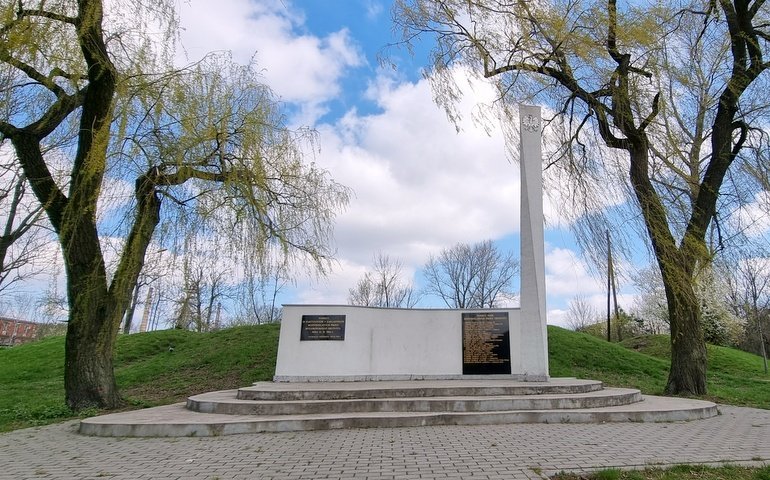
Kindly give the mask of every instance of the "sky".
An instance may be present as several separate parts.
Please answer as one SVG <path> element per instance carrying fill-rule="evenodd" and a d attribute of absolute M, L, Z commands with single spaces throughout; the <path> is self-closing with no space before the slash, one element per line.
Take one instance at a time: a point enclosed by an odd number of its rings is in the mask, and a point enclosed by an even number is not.
<path fill-rule="evenodd" d="M 236 60 L 244 63 L 255 59 L 267 83 L 286 105 L 291 126 L 310 126 L 318 132 L 317 164 L 328 170 L 333 178 L 354 191 L 349 206 L 336 218 L 335 243 L 338 264 L 325 279 L 300 279 L 284 296 L 285 303 L 347 303 L 348 291 L 371 265 L 375 255 L 382 253 L 402 261 L 405 274 L 421 286 L 420 270 L 430 256 L 459 242 L 472 243 L 493 239 L 501 250 L 513 250 L 518 258 L 519 212 L 519 166 L 509 160 L 499 125 L 478 125 L 473 119 L 494 96 L 489 85 L 469 82 L 460 108 L 464 115 L 458 130 L 434 102 L 430 86 L 424 76 L 430 40 L 418 45 L 413 55 L 393 44 L 399 41 L 391 22 L 391 2 L 382 0 L 258 0 L 219 0 L 215 9 L 207 0 L 180 2 L 183 50 L 178 61 L 195 61 L 210 51 L 230 50 Z M 581 294 L 602 311 L 606 306 L 604 280 L 592 277 L 557 209 L 546 198 L 546 281 L 549 323 L 563 325 L 569 299 Z M 424 297 L 419 306 L 443 307 L 438 298 Z M 629 309 L 633 295 L 624 289 L 618 303 Z"/>
<path fill-rule="evenodd" d="M 295 283 L 282 291 L 281 303 L 346 304 L 350 290 L 371 266 L 378 253 L 401 262 L 405 279 L 424 288 L 421 270 L 430 257 L 460 242 L 470 244 L 492 239 L 500 250 L 519 256 L 519 165 L 511 161 L 500 126 L 496 121 L 478 122 L 495 96 L 492 86 L 457 71 L 457 80 L 465 92 L 457 110 L 463 115 L 456 124 L 449 121 L 444 111 L 435 104 L 429 83 L 425 77 L 430 38 L 416 45 L 413 54 L 393 44 L 399 41 L 391 22 L 391 0 L 217 0 L 215 8 L 210 0 L 187 0 L 179 3 L 182 48 L 177 49 L 176 62 L 180 67 L 197 61 L 210 52 L 229 51 L 238 63 L 256 62 L 263 82 L 269 85 L 283 104 L 289 128 L 313 128 L 317 133 L 317 149 L 307 157 L 352 191 L 350 203 L 335 219 L 333 248 L 337 259 L 326 277 L 297 276 Z M 546 228 L 545 257 L 548 323 L 565 326 L 569 301 L 579 294 L 601 312 L 606 310 L 606 280 L 592 276 L 571 235 L 568 220 L 559 215 L 561 205 L 555 192 L 545 192 L 544 205 Z M 633 305 L 633 285 L 620 284 L 619 304 L 628 311 Z M 22 288 L 42 291 L 49 287 L 50 280 L 37 276 Z M 445 307 L 439 298 L 424 295 L 417 307 Z M 131 184 L 114 182 L 104 189 L 130 195 Z M 58 252 L 55 241 L 44 247 Z"/>

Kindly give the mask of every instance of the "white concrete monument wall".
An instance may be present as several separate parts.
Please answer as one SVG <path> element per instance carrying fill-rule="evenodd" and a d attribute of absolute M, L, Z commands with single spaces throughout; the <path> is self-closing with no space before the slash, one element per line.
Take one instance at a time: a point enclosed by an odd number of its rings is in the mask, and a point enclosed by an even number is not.
<path fill-rule="evenodd" d="M 275 381 L 337 381 L 474 378 L 478 375 L 463 374 L 470 361 L 463 356 L 464 340 L 463 313 L 477 316 L 486 312 L 501 318 L 507 316 L 509 352 L 493 355 L 493 361 L 509 362 L 511 368 L 503 375 L 496 372 L 493 376 L 528 381 L 545 381 L 549 378 L 546 321 L 542 190 L 541 120 L 540 107 L 520 106 L 521 230 L 521 309 L 481 310 L 434 309 L 389 309 L 340 305 L 284 305 L 275 377 Z M 504 351 L 498 333 L 486 331 L 489 341 L 483 347 L 473 347 L 477 353 L 493 345 L 497 353 Z"/>
<path fill-rule="evenodd" d="M 519 309 L 464 310 L 456 309 L 395 309 L 341 305 L 284 305 L 276 370 L 274 381 L 347 381 L 478 378 L 478 375 L 463 375 L 463 346 L 462 313 L 502 312 L 508 314 L 511 377 L 523 381 L 547 381 L 547 365 L 536 366 L 529 358 L 540 358 L 538 344 L 522 336 Z M 345 315 L 344 340 L 301 340 L 302 316 Z"/>

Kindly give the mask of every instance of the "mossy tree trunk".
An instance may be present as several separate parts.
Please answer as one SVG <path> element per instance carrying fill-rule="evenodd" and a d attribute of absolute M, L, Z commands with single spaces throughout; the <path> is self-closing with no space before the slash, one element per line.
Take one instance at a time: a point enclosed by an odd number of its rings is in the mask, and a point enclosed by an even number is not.
<path fill-rule="evenodd" d="M 79 48 L 87 68 L 86 86 L 71 94 L 27 65 L 25 73 L 37 79 L 55 95 L 56 100 L 39 120 L 21 128 L 0 122 L 0 130 L 12 143 L 25 174 L 59 238 L 67 277 L 69 316 L 65 349 L 65 395 L 67 404 L 74 409 L 93 407 L 113 408 L 121 403 L 114 376 L 113 365 L 114 347 L 120 320 L 129 303 L 131 291 L 137 280 L 152 233 L 159 220 L 160 201 L 155 194 L 152 180 L 148 174 L 137 180 L 135 191 L 137 203 L 136 217 L 112 281 L 108 282 L 96 221 L 97 203 L 104 179 L 117 78 L 116 70 L 107 52 L 102 28 L 103 6 L 100 0 L 78 0 L 77 16 L 69 17 L 38 11 L 19 11 L 19 17 L 38 16 L 49 18 L 75 30 Z M 68 193 L 62 191 L 48 168 L 43 153 L 42 141 L 78 108 L 82 109 Z"/>

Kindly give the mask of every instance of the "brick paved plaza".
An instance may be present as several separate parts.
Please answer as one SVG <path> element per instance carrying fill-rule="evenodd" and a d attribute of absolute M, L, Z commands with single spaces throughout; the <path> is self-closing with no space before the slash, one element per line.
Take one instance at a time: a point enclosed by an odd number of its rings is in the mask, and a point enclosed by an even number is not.
<path fill-rule="evenodd" d="M 541 479 L 563 470 L 583 471 L 612 467 L 628 468 L 682 463 L 719 464 L 725 463 L 756 464 L 770 463 L 770 411 L 726 406 L 720 406 L 722 415 L 709 419 L 683 423 L 529 424 L 486 426 L 450 426 L 319 431 L 238 435 L 211 438 L 102 438 L 81 436 L 75 432 L 77 421 L 0 434 L 0 479 L 15 479 L 289 479 L 348 478 L 377 479 L 461 478 L 486 479 Z"/>

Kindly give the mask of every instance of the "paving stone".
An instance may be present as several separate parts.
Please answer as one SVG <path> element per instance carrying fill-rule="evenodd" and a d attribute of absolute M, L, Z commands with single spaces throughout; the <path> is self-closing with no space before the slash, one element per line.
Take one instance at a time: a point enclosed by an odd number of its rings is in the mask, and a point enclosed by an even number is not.
<path fill-rule="evenodd" d="M 181 479 L 201 480 L 339 478 L 403 479 L 434 478 L 542 479 L 562 471 L 584 472 L 604 468 L 637 468 L 685 463 L 770 465 L 770 411 L 720 405 L 722 415 L 704 420 L 658 424 L 625 423 L 589 424 L 527 424 L 472 426 L 441 426 L 251 434 L 203 438 L 103 438 L 82 436 L 76 433 L 77 421 L 0 434 L 0 480 L 49 479 L 59 480 L 79 478 L 127 480 L 144 479 L 170 480 Z"/>

